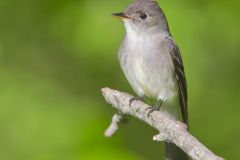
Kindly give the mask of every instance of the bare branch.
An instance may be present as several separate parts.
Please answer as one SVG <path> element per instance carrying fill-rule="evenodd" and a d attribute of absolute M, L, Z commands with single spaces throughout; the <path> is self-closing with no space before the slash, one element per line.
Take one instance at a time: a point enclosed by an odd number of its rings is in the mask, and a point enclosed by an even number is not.
<path fill-rule="evenodd" d="M 116 132 L 119 128 L 119 124 L 122 120 L 123 119 L 123 115 L 119 114 L 115 114 L 112 118 L 112 121 L 110 125 L 106 131 L 105 131 L 104 135 L 107 137 L 112 137 Z"/>
<path fill-rule="evenodd" d="M 222 160 L 224 159 L 216 155 L 208 149 L 187 131 L 186 125 L 178 121 L 173 120 L 166 112 L 159 111 L 155 111 L 148 115 L 148 110 L 149 106 L 141 101 L 134 101 L 129 108 L 129 100 L 134 97 L 126 93 L 121 92 L 107 88 L 103 88 L 102 93 L 106 101 L 119 111 L 124 114 L 133 116 L 145 122 L 151 126 L 159 131 L 159 134 L 153 137 L 153 140 L 157 141 L 161 141 L 170 142 L 175 144 L 190 156 L 193 160 Z M 106 136 L 112 136 L 116 132 L 118 128 L 118 124 L 121 120 L 122 117 L 117 117 L 120 115 L 114 115 L 112 123 L 108 129 L 105 133 Z"/>

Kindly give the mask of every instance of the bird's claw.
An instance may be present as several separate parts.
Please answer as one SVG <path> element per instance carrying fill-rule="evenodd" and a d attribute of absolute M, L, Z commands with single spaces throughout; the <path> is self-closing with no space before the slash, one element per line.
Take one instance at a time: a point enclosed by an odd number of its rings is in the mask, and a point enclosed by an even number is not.
<path fill-rule="evenodd" d="M 159 111 L 160 109 L 160 107 L 151 107 L 153 106 L 149 107 L 145 110 L 149 110 L 147 112 L 147 117 L 149 117 L 151 113 L 153 113 L 155 111 Z"/>

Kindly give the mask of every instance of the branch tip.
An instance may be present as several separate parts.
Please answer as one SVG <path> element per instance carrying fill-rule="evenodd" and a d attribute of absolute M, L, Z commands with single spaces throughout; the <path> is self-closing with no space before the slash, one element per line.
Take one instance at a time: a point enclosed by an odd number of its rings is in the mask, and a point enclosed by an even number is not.
<path fill-rule="evenodd" d="M 161 133 L 159 134 L 154 136 L 153 139 L 155 141 L 168 141 L 169 138 L 167 134 L 163 133 Z"/>
<path fill-rule="evenodd" d="M 111 137 L 116 133 L 119 128 L 119 125 L 123 119 L 123 115 L 119 114 L 115 114 L 112 118 L 112 121 L 110 125 L 104 133 L 105 137 Z"/>

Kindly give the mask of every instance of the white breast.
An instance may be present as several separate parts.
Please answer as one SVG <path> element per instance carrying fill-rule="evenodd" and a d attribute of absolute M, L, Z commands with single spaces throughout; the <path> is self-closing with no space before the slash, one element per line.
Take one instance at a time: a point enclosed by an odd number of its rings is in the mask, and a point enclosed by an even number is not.
<path fill-rule="evenodd" d="M 173 72 L 173 66 L 172 62 L 171 57 L 164 45 L 163 41 L 164 35 L 158 34 L 160 35 L 149 35 L 145 33 L 141 33 L 137 34 L 132 25 L 125 23 L 127 30 L 127 35 L 120 50 L 120 60 L 121 66 L 129 82 L 135 91 L 139 96 L 146 96 L 151 98 L 162 99 L 167 99 L 173 96 L 176 92 L 175 80 Z"/>

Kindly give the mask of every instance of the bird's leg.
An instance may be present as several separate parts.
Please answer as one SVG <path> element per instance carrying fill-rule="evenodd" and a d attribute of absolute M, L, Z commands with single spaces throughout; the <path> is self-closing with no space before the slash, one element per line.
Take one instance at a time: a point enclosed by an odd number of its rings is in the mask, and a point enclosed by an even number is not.
<path fill-rule="evenodd" d="M 152 106 L 147 108 L 149 110 L 147 114 L 147 117 L 149 117 L 151 113 L 155 111 L 159 111 L 164 101 L 160 99 L 158 104 L 156 106 Z"/>
<path fill-rule="evenodd" d="M 140 101 L 144 101 L 144 97 L 136 96 L 138 97 L 134 97 L 129 100 L 129 107 L 131 107 L 131 104 L 135 101 L 139 100 Z"/>

